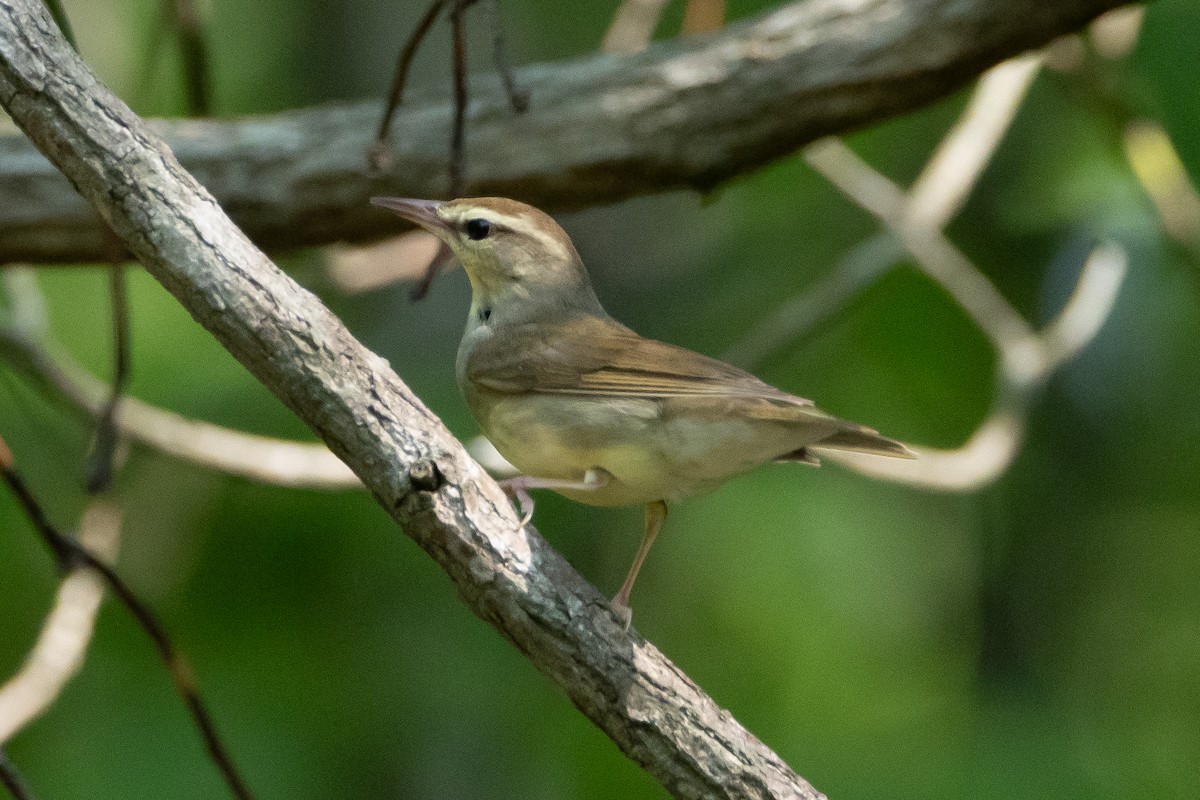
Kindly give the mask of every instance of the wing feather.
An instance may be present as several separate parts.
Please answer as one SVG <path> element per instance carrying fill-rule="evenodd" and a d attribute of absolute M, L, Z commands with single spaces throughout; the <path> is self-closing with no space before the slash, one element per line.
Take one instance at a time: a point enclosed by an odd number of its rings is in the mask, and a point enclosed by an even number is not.
<path fill-rule="evenodd" d="M 507 394 L 533 393 L 581 396 L 646 398 L 727 397 L 765 400 L 792 406 L 812 406 L 811 402 L 784 392 L 727 363 L 673 345 L 641 337 L 616 321 L 592 316 L 580 316 L 563 323 L 534 323 L 522 325 L 477 346 L 466 364 L 467 377 L 476 387 Z"/>

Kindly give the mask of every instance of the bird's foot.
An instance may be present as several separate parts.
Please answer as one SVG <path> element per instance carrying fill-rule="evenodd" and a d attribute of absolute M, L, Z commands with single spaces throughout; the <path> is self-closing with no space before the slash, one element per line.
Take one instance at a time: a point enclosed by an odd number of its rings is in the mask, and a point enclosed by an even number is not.
<path fill-rule="evenodd" d="M 521 528 L 530 521 L 534 512 L 535 503 L 529 493 L 528 489 L 577 490 L 597 490 L 607 485 L 612 478 L 611 474 L 599 467 L 593 467 L 586 472 L 582 481 L 540 478 L 535 476 L 521 475 L 498 482 L 503 490 L 517 501 L 523 516 L 521 522 Z"/>
<path fill-rule="evenodd" d="M 522 515 L 519 526 L 521 529 L 530 522 L 533 516 L 535 508 L 535 503 L 528 490 L 531 482 L 529 476 L 519 476 L 498 482 L 502 489 L 512 498 L 516 501 Z"/>
<path fill-rule="evenodd" d="M 619 594 L 610 601 L 610 607 L 625 631 L 629 630 L 631 626 L 632 616 L 632 609 L 628 603 L 628 599 L 622 600 L 621 595 Z"/>

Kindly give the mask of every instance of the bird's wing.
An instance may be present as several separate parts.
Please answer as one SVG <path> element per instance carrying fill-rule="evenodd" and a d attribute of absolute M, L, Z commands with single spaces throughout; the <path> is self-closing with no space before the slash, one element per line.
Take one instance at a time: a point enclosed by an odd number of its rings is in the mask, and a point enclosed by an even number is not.
<path fill-rule="evenodd" d="M 527 324 L 503 330 L 475 349 L 467 363 L 467 377 L 475 386 L 500 393 L 512 394 L 529 393 L 603 397 L 756 399 L 792 406 L 812 406 L 811 402 L 776 389 L 743 370 L 713 358 L 669 344 L 645 338 L 613 320 L 583 315 L 564 322 Z"/>

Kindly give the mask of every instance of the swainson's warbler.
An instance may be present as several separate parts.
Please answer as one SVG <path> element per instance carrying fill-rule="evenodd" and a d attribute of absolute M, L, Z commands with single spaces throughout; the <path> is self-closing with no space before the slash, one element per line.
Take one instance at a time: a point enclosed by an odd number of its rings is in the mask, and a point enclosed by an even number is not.
<path fill-rule="evenodd" d="M 469 198 L 446 201 L 377 197 L 371 201 L 425 228 L 445 242 L 463 264 L 474 294 L 456 365 L 457 382 L 484 434 L 523 475 L 505 483 L 531 513 L 527 489 L 548 488 L 578 502 L 600 506 L 645 505 L 645 533 L 633 564 L 611 605 L 627 625 L 630 618 L 629 597 L 635 578 L 667 514 L 667 503 L 712 489 L 734 476 L 766 462 L 800 462 L 819 465 L 815 454 L 824 448 L 912 459 L 909 448 L 873 430 L 822 412 L 809 401 L 782 391 L 727 363 L 675 346 L 642 337 L 609 316 L 599 302 L 583 264 L 569 237 L 551 217 L 528 205 L 504 198 Z"/>

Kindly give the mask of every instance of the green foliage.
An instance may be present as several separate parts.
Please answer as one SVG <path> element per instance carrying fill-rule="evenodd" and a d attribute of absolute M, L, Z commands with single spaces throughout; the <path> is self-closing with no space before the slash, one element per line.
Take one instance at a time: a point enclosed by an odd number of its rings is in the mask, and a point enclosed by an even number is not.
<path fill-rule="evenodd" d="M 1200 5 L 1190 0 L 1166 0 L 1154 4 L 1149 11 L 1132 64 L 1133 74 L 1146 95 L 1147 102 L 1158 112 L 1193 180 L 1200 180 L 1200 84 L 1195 80 L 1197 60 L 1194 44 L 1200 37 Z"/>
<path fill-rule="evenodd" d="M 1198 266 L 1185 247 L 1167 240 L 1122 153 L 1122 113 L 1075 75 L 1042 76 L 950 235 L 1031 321 L 1043 325 L 1073 286 L 1084 242 L 1114 236 L 1131 251 L 1131 274 L 1101 335 L 1039 396 L 1021 456 L 995 487 L 953 496 L 873 482 L 835 467 L 764 469 L 674 509 L 633 596 L 637 628 L 801 773 L 835 799 L 1193 797 L 1200 731 L 1200 450 Z M 469 614 L 437 568 L 366 495 L 291 491 L 254 485 L 135 448 L 117 486 L 128 516 L 119 569 L 158 609 L 188 655 L 236 759 L 260 798 L 660 798 L 664 790 L 627 760 L 494 630 Z M 832 273 L 845 251 L 876 231 L 875 224 L 794 157 L 724 186 L 712 202 L 677 193 L 564 216 L 609 310 L 641 332 L 718 355 L 768 311 Z M 904 265 L 761 366 L 762 377 L 905 440 L 953 448 L 973 432 L 992 402 L 994 357 L 986 340 L 943 291 Z M 225 793 L 149 645 L 114 603 L 105 606 L 85 670 L 47 715 L 10 744 L 9 753 L 44 798 L 142 797 L 211 798 Z M 384 92 L 395 53 L 424 3 L 215 2 L 211 23 L 217 111 L 236 114 Z M 132 274 L 135 395 L 188 415 L 278 437 L 309 435 L 146 275 Z M 468 300 L 463 275 L 449 274 L 416 306 L 399 287 L 347 298 L 314 283 L 341 317 L 465 439 L 476 431 L 453 385 L 453 358 Z M 1200 87 L 1194 67 L 1200 12 L 1187 0 L 1152 3 L 1133 63 L 1114 63 L 1117 96 L 1139 110 L 1150 96 L 1194 177 L 1200 176 Z M 78 484 L 89 434 L 75 418 L 0 372 L 0 430 L 56 520 L 69 528 L 84 504 Z M 52 597 L 54 569 L 8 495 L 0 498 L 0 679 L 20 666 Z M 615 591 L 638 542 L 638 513 L 586 508 L 550 495 L 539 499 L 537 527 L 604 592 Z M 502 9 L 518 63 L 588 52 L 600 40 L 612 4 L 506 0 Z M 127 96 L 136 95 L 138 53 L 153 36 L 149 0 L 68 3 L 84 53 Z M 100 271 L 41 269 L 54 335 L 97 375 L 109 371 L 107 299 Z M 911 181 L 963 104 L 961 97 L 849 138 L 855 149 L 893 179 Z M 139 110 L 166 114 L 181 102 L 168 56 Z M 445 86 L 449 71 L 441 30 L 417 63 L 425 86 Z M 480 69 L 489 69 L 486 34 L 471 39 Z M 765 4 L 730 3 L 736 15 Z"/>

